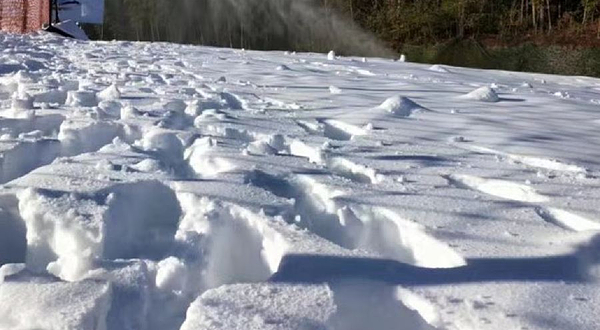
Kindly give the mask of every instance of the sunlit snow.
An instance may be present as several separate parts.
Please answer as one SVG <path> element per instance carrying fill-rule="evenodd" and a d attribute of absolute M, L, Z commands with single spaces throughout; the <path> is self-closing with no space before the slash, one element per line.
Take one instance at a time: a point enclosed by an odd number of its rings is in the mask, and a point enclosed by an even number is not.
<path fill-rule="evenodd" d="M 46 34 L 24 36 L 0 35 L 0 329 L 84 330 L 317 329 L 347 330 L 492 329 L 600 329 L 600 107 L 600 79 L 467 69 L 374 58 L 364 59 L 328 54 L 261 52 L 159 43 L 73 41 Z"/>

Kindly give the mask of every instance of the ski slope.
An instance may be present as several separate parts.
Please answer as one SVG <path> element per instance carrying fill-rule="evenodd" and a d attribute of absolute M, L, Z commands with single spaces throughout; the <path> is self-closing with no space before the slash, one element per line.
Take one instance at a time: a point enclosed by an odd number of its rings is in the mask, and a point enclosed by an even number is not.
<path fill-rule="evenodd" d="M 48 35 L 18 36 L 1 34 L 0 45 L 0 329 L 84 330 L 319 329 L 342 330 L 600 329 L 600 79 L 468 69 L 371 58 L 340 57 L 335 55 L 248 51 L 158 43 L 82 42 Z"/>

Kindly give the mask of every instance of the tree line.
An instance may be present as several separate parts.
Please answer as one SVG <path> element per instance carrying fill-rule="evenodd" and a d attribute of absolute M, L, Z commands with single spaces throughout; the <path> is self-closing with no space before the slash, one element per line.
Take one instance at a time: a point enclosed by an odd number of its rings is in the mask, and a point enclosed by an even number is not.
<path fill-rule="evenodd" d="M 527 36 L 550 36 L 563 33 L 590 38 L 600 38 L 600 0 L 106 0 L 105 25 L 86 28 L 93 38 L 108 40 L 115 39 L 149 41 L 164 41 L 255 49 L 275 49 L 309 51 L 324 51 L 333 48 L 343 53 L 354 53 L 358 55 L 385 55 L 387 49 L 397 50 L 406 44 L 432 44 L 455 39 L 491 37 L 501 40 L 512 40 Z"/>

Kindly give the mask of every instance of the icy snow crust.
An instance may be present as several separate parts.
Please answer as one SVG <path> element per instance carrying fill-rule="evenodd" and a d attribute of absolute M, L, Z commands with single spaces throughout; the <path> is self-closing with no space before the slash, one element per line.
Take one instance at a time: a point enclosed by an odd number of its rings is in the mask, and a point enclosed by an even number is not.
<path fill-rule="evenodd" d="M 347 58 L 329 54 L 261 52 L 163 44 L 73 41 L 49 35 L 19 36 L 0 34 L 0 323 L 0 329 L 86 330 L 307 329 L 361 330 L 368 329 L 600 329 L 600 162 L 600 80 L 420 65 L 391 60 Z"/>

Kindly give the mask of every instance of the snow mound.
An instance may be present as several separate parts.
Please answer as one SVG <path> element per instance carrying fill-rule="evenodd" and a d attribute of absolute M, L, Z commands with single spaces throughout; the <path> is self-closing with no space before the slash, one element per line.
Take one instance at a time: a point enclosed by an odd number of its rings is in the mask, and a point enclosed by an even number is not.
<path fill-rule="evenodd" d="M 428 69 L 431 71 L 443 73 L 448 73 L 449 71 L 448 69 L 443 66 L 437 64 L 432 66 Z"/>
<path fill-rule="evenodd" d="M 463 96 L 462 97 L 462 98 L 475 100 L 483 102 L 492 102 L 492 103 L 501 101 L 495 90 L 487 86 L 483 86 Z"/>
<path fill-rule="evenodd" d="M 392 114 L 397 117 L 407 117 L 411 116 L 414 112 L 418 112 L 427 110 L 427 109 L 408 98 L 402 96 L 396 95 L 385 100 L 378 108 Z"/>

